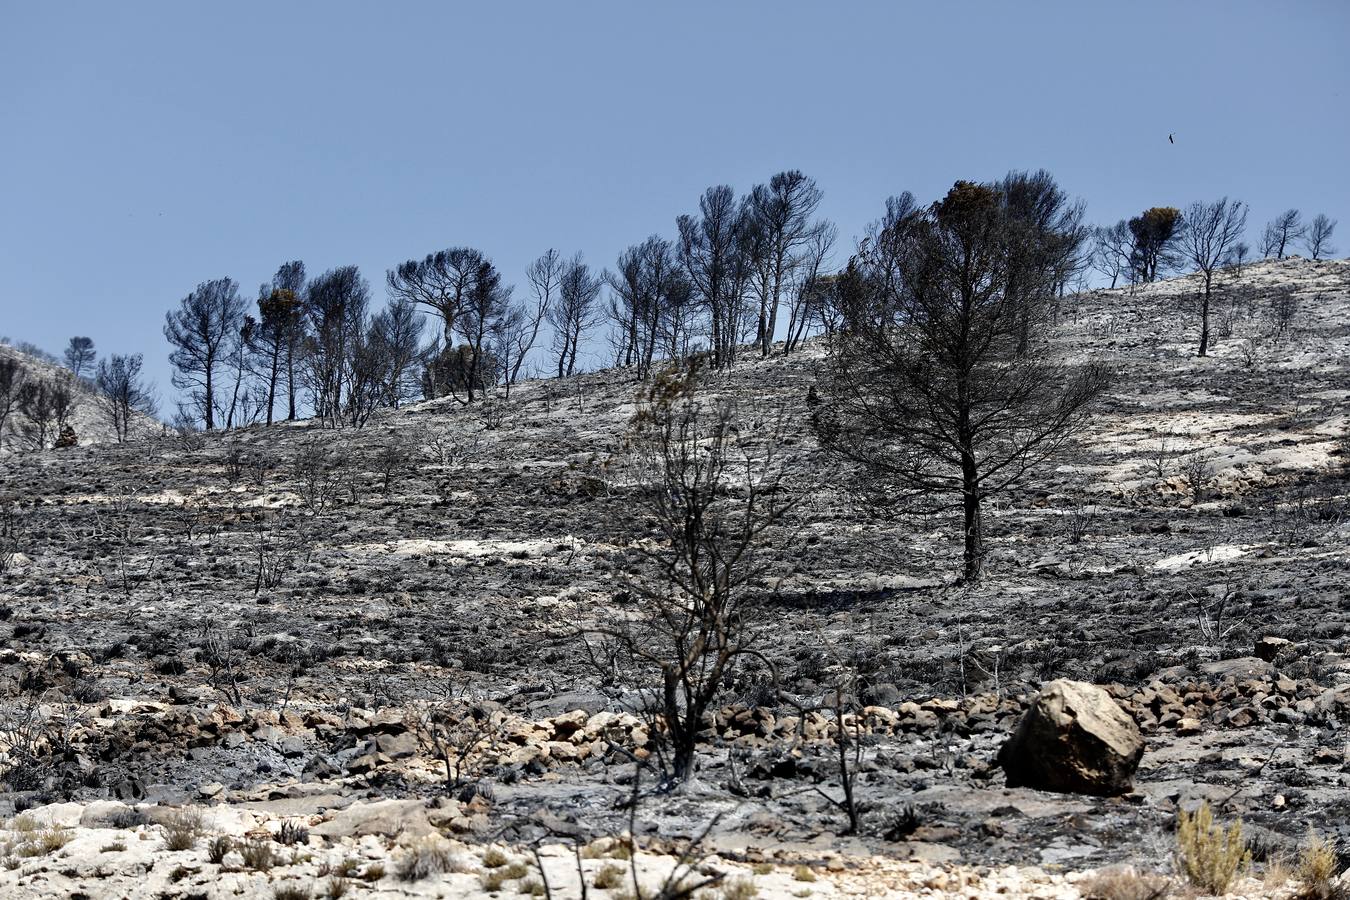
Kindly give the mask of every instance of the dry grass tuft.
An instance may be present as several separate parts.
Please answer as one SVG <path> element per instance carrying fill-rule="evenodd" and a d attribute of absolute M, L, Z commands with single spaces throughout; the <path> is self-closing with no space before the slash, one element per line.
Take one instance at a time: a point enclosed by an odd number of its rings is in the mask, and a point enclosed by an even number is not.
<path fill-rule="evenodd" d="M 1105 868 L 1078 884 L 1078 888 L 1085 900 L 1162 900 L 1171 893 L 1173 886 L 1171 879 L 1160 874 L 1140 871 L 1128 866 Z"/>
<path fill-rule="evenodd" d="M 165 842 L 166 848 L 171 851 L 190 851 L 205 831 L 203 817 L 200 810 L 193 808 L 184 808 L 175 812 L 164 826 Z"/>
<path fill-rule="evenodd" d="M 456 861 L 449 844 L 437 835 L 428 835 L 409 846 L 399 864 L 398 875 L 402 881 L 418 881 L 433 875 L 464 870 Z"/>
<path fill-rule="evenodd" d="M 1295 872 L 1298 883 L 1297 897 L 1301 900 L 1345 900 L 1350 897 L 1350 888 L 1340 877 L 1340 864 L 1334 845 L 1310 828 L 1307 842 L 1301 852 Z"/>
<path fill-rule="evenodd" d="M 1215 823 L 1208 802 L 1203 802 L 1193 815 L 1183 810 L 1178 812 L 1177 840 L 1181 868 L 1192 885 L 1214 895 L 1223 895 L 1232 883 L 1250 868 L 1251 856 L 1242 834 L 1242 821 L 1238 819 L 1226 829 Z"/>
<path fill-rule="evenodd" d="M 758 895 L 758 888 L 750 878 L 745 877 L 729 880 L 721 885 L 720 892 L 723 900 L 751 900 Z"/>
<path fill-rule="evenodd" d="M 254 871 L 264 872 L 269 870 L 279 861 L 269 842 L 254 840 L 250 840 L 238 847 L 245 867 Z"/>
<path fill-rule="evenodd" d="M 9 825 L 9 834 L 0 836 L 0 858 L 5 859 L 8 868 L 16 868 L 20 859 L 44 856 L 63 848 L 73 837 L 71 830 L 53 824 L 45 825 L 29 815 L 19 815 Z"/>
<path fill-rule="evenodd" d="M 592 885 L 598 890 L 608 890 L 619 887 L 624 882 L 625 872 L 623 867 L 613 863 L 606 863 L 593 876 Z"/>

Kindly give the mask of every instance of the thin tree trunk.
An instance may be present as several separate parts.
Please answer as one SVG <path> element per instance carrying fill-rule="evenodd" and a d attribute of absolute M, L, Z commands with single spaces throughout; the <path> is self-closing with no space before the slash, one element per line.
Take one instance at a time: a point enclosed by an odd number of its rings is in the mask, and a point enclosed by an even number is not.
<path fill-rule="evenodd" d="M 1199 356 L 1206 357 L 1209 343 L 1209 317 L 1211 286 L 1211 277 L 1207 271 L 1205 278 L 1204 291 L 1202 301 L 1202 325 Z"/>
<path fill-rule="evenodd" d="M 280 345 L 274 342 L 269 374 L 267 402 L 266 424 L 270 426 L 273 422 L 276 389 L 279 378 L 280 352 Z"/>
<path fill-rule="evenodd" d="M 286 368 L 287 376 L 288 409 L 287 420 L 294 421 L 297 417 L 294 362 L 295 352 L 295 335 L 288 335 Z"/>
<path fill-rule="evenodd" d="M 779 302 L 782 288 L 783 272 L 782 255 L 781 250 L 775 261 L 774 275 L 771 295 L 769 299 L 769 312 L 767 328 L 762 347 L 762 356 L 766 357 L 770 354 L 776 330 Z"/>
<path fill-rule="evenodd" d="M 964 576 L 966 581 L 972 583 L 979 580 L 981 576 L 984 551 L 983 544 L 982 523 L 978 476 L 973 454 L 968 451 L 963 453 L 962 462 L 964 537 Z"/>
<path fill-rule="evenodd" d="M 214 359 L 208 355 L 205 366 L 204 407 L 205 430 L 214 430 L 214 415 L 213 411 L 214 403 L 213 380 Z"/>

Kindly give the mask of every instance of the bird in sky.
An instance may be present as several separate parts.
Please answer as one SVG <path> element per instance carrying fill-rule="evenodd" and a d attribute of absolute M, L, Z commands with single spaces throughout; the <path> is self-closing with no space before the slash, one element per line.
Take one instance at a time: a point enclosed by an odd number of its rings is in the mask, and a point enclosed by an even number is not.
<path fill-rule="evenodd" d="M 1173 134 L 1169 134 L 1168 138 L 1170 144 L 1174 144 L 1175 143 L 1174 139 Z"/>

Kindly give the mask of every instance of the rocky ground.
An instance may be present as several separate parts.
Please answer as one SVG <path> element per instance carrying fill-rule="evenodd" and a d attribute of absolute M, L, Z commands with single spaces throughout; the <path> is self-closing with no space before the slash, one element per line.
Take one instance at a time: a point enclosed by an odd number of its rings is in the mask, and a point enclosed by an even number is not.
<path fill-rule="evenodd" d="M 787 420 L 788 484 L 799 502 L 772 538 L 790 547 L 791 565 L 763 587 L 758 646 L 775 665 L 741 668 L 705 734 L 697 779 L 681 791 L 662 794 L 635 763 L 656 746 L 622 662 L 584 632 L 635 610 L 634 521 L 618 457 L 638 386 L 621 370 L 518 386 L 507 399 L 467 408 L 445 399 L 390 413 L 362 431 L 287 425 L 201 439 L 164 438 L 15 457 L 0 462 L 10 551 L 0 582 L 0 749 L 8 752 L 0 892 L 6 896 L 274 896 L 296 892 L 447 896 L 542 889 L 540 866 L 556 896 L 578 895 L 576 846 L 590 885 L 606 865 L 624 869 L 632 831 L 641 881 L 651 889 L 686 852 L 690 878 L 724 873 L 723 895 L 1096 895 L 1103 866 L 1171 871 L 1176 811 L 1207 799 L 1222 819 L 1242 818 L 1262 880 L 1238 885 L 1249 896 L 1288 893 L 1275 861 L 1293 854 L 1310 829 L 1350 845 L 1350 495 L 1347 402 L 1350 398 L 1350 263 L 1291 260 L 1253 265 L 1221 279 L 1214 352 L 1196 358 L 1195 278 L 1067 298 L 1052 340 L 1065 356 L 1110 360 L 1118 376 L 1099 416 L 1071 456 L 989 509 L 989 577 L 975 587 L 957 584 L 959 522 L 886 509 L 817 447 L 804 417 L 824 345 L 785 359 L 747 360 L 706 388 Z M 1007 787 L 994 758 L 1041 684 L 1057 677 L 1103 684 L 1139 725 L 1147 746 L 1131 793 L 1108 799 Z M 858 710 L 842 727 L 860 735 L 861 832 L 845 836 L 832 712 L 811 712 L 845 672 L 856 673 Z"/>

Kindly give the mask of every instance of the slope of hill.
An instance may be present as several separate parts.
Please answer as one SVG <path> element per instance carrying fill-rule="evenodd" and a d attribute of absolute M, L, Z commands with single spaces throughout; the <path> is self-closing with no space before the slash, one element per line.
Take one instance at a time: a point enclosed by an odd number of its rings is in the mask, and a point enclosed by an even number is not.
<path fill-rule="evenodd" d="M 593 879 L 633 826 L 644 879 L 670 870 L 674 851 L 702 835 L 702 866 L 754 883 L 762 897 L 941 892 L 1079 897 L 1092 870 L 1111 863 L 1167 867 L 1176 810 L 1207 798 L 1223 818 L 1243 817 L 1259 858 L 1292 851 L 1310 828 L 1350 841 L 1350 594 L 1350 445 L 1350 262 L 1291 260 L 1258 263 L 1222 277 L 1213 354 L 1198 359 L 1194 277 L 1066 298 L 1052 336 L 1059 353 L 1113 362 L 1116 383 L 1073 453 L 989 510 L 989 576 L 976 586 L 959 585 L 959 521 L 898 515 L 865 502 L 853 477 L 816 446 L 804 403 L 826 349 L 818 342 L 791 358 L 747 359 L 704 389 L 788 417 L 788 487 L 800 501 L 771 539 L 792 542 L 793 560 L 756 624 L 763 662 L 739 668 L 704 736 L 698 779 L 674 794 L 644 792 L 636 813 L 625 808 L 640 780 L 633 762 L 654 750 L 624 658 L 586 629 L 634 615 L 635 533 L 627 486 L 606 463 L 620 452 L 638 387 L 623 370 L 522 384 L 492 416 L 446 399 L 386 413 L 363 431 L 257 427 L 210 438 L 202 450 L 165 438 L 11 460 L 2 490 L 16 501 L 14 557 L 0 584 L 8 648 L 0 659 L 1 734 L 34 734 L 30 775 L 0 802 L 74 828 L 62 853 L 0 872 L 0 891 L 72 890 L 96 897 L 172 889 L 270 897 L 277 885 L 313 886 L 341 868 L 387 895 L 477 896 L 497 877 L 486 844 L 495 842 L 528 878 L 535 844 L 556 896 L 576 896 L 576 866 Z M 1148 744 L 1131 795 L 1107 800 L 1007 787 L 993 759 L 1039 685 L 1059 676 L 1105 685 L 1140 725 Z M 807 707 L 826 699 L 844 660 L 858 676 L 860 764 L 861 833 L 844 835 L 831 717 L 777 701 L 779 689 Z M 167 812 L 151 803 L 206 807 L 204 829 L 248 848 L 288 827 L 310 829 L 304 853 L 271 841 L 279 857 L 270 874 L 248 869 L 236 850 L 217 866 L 204 847 L 169 851 L 159 839 Z M 406 884 L 379 873 L 419 859 L 439 875 Z M 145 837 L 112 854 L 103 824 L 120 823 Z M 583 861 L 553 845 L 590 842 Z"/>
<path fill-rule="evenodd" d="M 89 381 L 74 377 L 69 370 L 58 364 L 20 350 L 7 344 L 0 343 L 0 359 L 15 359 L 27 378 L 65 386 L 73 393 L 74 403 L 69 423 L 75 432 L 78 445 L 83 446 L 117 442 L 117 435 L 107 416 L 97 391 Z M 16 450 L 28 450 L 20 436 L 21 416 L 16 413 L 12 420 L 6 422 L 4 440 L 0 442 L 0 453 L 12 453 Z M 152 417 L 136 412 L 132 428 L 133 437 L 138 438 L 148 437 L 163 431 L 161 424 Z"/>

